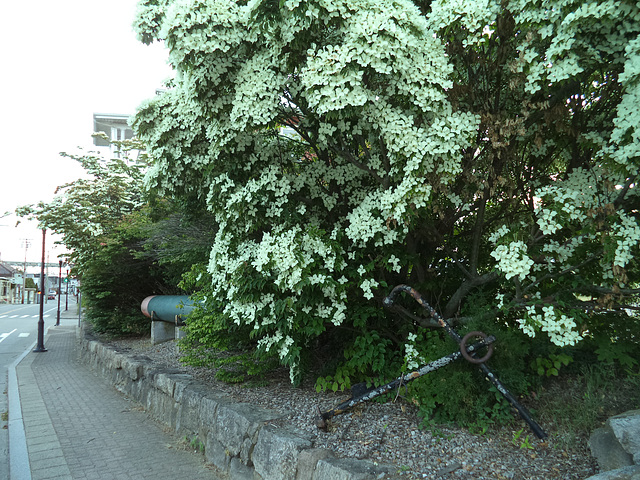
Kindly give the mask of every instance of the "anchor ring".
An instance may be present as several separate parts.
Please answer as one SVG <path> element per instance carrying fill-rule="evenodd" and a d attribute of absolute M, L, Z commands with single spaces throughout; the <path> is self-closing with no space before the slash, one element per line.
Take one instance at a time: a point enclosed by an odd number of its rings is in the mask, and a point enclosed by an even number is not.
<path fill-rule="evenodd" d="M 467 349 L 466 344 L 470 338 L 475 337 L 479 337 L 483 340 L 487 340 L 488 336 L 484 333 L 480 331 L 473 331 L 466 334 L 462 339 L 460 343 L 460 351 L 463 357 L 469 362 L 475 364 L 480 364 L 485 362 L 492 356 L 493 352 L 493 344 L 488 345 L 487 352 L 484 356 L 480 358 L 476 358 L 470 355 Z"/>

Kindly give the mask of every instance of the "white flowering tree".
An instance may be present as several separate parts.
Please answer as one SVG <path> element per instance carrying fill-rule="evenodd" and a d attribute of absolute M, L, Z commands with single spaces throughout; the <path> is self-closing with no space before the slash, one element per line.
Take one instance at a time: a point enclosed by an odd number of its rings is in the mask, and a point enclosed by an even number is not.
<path fill-rule="evenodd" d="M 507 0 L 503 1 L 261 0 L 141 0 L 135 25 L 142 42 L 164 41 L 177 74 L 171 89 L 141 106 L 134 125 L 155 160 L 147 178 L 149 187 L 173 196 L 194 195 L 205 200 L 219 227 L 210 256 L 208 298 L 220 313 L 217 320 L 254 338 L 262 350 L 277 355 L 295 380 L 302 357 L 316 338 L 342 345 L 345 355 L 334 384 L 341 388 L 361 373 L 380 374 L 401 360 L 404 344 L 415 337 L 416 324 L 429 327 L 429 320 L 412 313 L 407 321 L 383 311 L 382 300 L 394 284 L 411 283 L 453 323 L 482 309 L 485 323 L 499 319 L 533 336 L 543 334 L 555 345 L 573 345 L 588 333 L 590 319 L 605 311 L 629 318 L 638 296 L 638 189 L 640 98 L 640 10 L 634 1 Z"/>

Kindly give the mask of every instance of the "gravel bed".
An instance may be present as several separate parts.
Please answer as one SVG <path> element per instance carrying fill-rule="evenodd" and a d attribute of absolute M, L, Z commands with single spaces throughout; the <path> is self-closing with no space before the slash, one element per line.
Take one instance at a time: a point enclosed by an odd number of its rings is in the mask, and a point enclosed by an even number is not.
<path fill-rule="evenodd" d="M 289 384 L 287 372 L 277 372 L 265 379 L 266 386 L 249 386 L 242 384 L 227 384 L 214 378 L 214 369 L 189 367 L 180 362 L 180 356 L 174 341 L 152 346 L 149 339 L 105 340 L 123 353 L 144 355 L 159 366 L 180 370 L 238 401 L 276 410 L 285 414 L 272 424 L 294 426 L 311 434 L 314 438 L 314 448 L 330 448 L 336 455 L 395 465 L 400 478 L 409 480 L 422 479 L 447 479 L 582 480 L 598 472 L 586 442 L 577 449 L 565 450 L 560 446 L 553 425 L 542 425 L 550 437 L 543 442 L 536 438 L 523 421 L 517 422 L 512 426 L 492 429 L 483 435 L 474 435 L 463 429 L 444 425 L 433 430 L 421 429 L 416 407 L 399 398 L 396 402 L 382 403 L 370 402 L 333 418 L 326 432 L 318 429 L 316 423 L 318 408 L 325 412 L 349 397 L 343 393 L 317 393 L 311 384 L 296 389 Z M 521 441 L 527 434 L 532 448 L 521 448 Z M 514 441 L 515 433 L 524 427 L 520 440 Z"/>

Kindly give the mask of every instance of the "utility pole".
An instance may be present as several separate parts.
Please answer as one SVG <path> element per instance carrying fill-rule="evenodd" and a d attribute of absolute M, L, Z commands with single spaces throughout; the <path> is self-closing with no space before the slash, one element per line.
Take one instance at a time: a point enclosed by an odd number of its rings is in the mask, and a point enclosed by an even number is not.
<path fill-rule="evenodd" d="M 45 303 L 48 303 L 48 299 L 49 287 L 48 282 L 49 284 L 49 265 L 48 267 L 49 261 L 49 253 L 47 253 L 46 256 L 46 264 L 45 262 L 46 268 L 46 278 L 47 282 L 46 283 L 46 287 L 47 293 L 45 297 Z"/>
<path fill-rule="evenodd" d="M 22 243 L 25 249 L 25 253 L 23 271 L 23 278 L 22 299 L 22 304 L 26 303 L 25 302 L 26 284 L 26 274 L 27 276 L 26 270 L 27 250 L 29 247 L 31 243 L 31 239 L 23 239 Z"/>

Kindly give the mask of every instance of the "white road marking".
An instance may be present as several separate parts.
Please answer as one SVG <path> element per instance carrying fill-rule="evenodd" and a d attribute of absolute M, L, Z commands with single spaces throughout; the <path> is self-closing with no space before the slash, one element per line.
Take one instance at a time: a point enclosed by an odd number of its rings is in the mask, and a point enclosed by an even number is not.
<path fill-rule="evenodd" d="M 6 318 L 8 315 L 0 315 L 0 319 Z"/>
<path fill-rule="evenodd" d="M 0 334 L 0 342 L 4 341 L 7 337 L 16 331 L 18 329 L 15 329 L 10 332 L 6 333 L 4 333 Z"/>
<path fill-rule="evenodd" d="M 31 334 L 27 332 L 22 332 L 24 333 L 20 333 L 19 336 L 20 337 L 27 337 Z"/>
<path fill-rule="evenodd" d="M 19 318 L 26 318 L 30 317 L 30 315 L 23 315 Z"/>
<path fill-rule="evenodd" d="M 17 315 L 13 315 L 9 316 L 9 318 L 15 318 L 19 316 Z"/>

